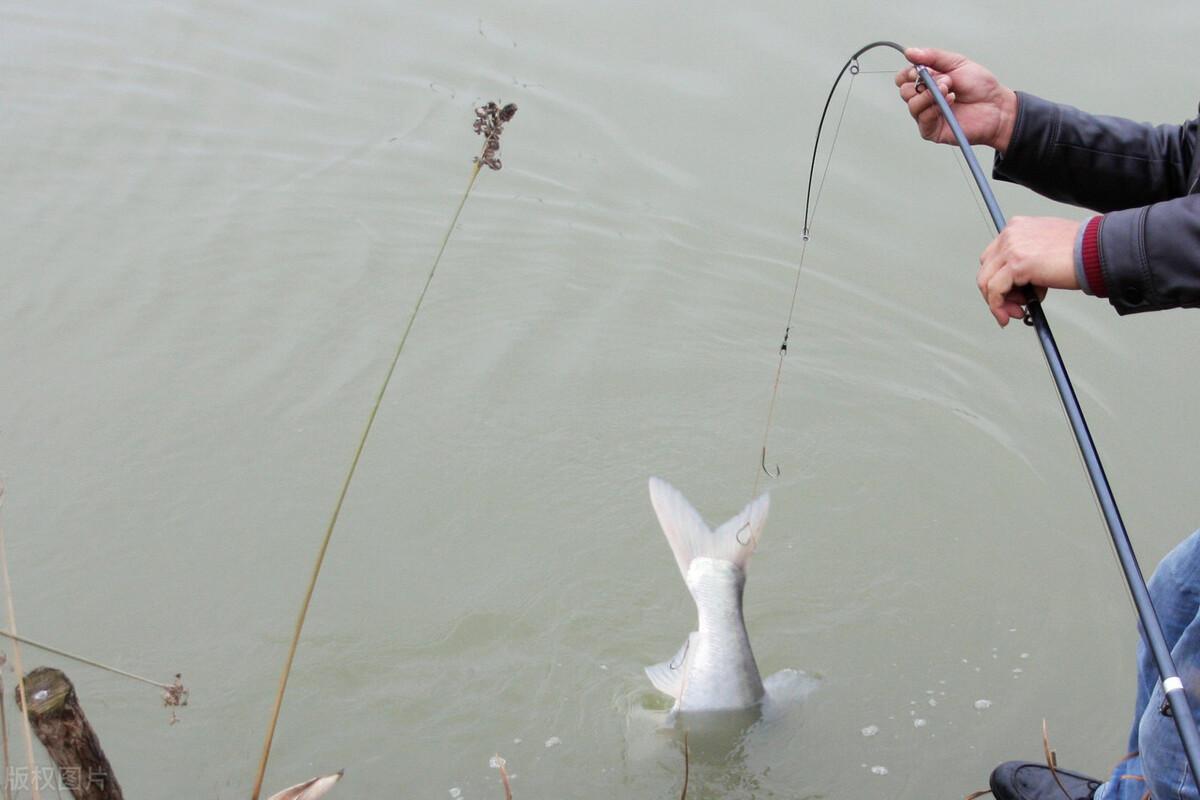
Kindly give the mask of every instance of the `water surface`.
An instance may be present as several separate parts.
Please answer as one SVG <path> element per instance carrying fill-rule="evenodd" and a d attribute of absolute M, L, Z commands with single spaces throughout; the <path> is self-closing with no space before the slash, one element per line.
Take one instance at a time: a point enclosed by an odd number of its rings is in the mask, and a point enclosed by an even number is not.
<path fill-rule="evenodd" d="M 1180 122 L 1196 108 L 1188 48 L 1163 46 L 1163 30 L 1188 43 L 1198 31 L 1183 3 L 1129 9 L 1021 2 L 1001 8 L 975 1 L 935 12 L 863 2 L 662 5 L 629 3 L 5 3 L 2 13 L 0 278 L 0 472 L 17 610 L 24 633 L 163 680 L 182 670 L 193 700 L 174 727 L 151 689 L 28 650 L 25 661 L 67 668 L 130 796 L 247 797 L 293 615 L 355 441 L 478 150 L 470 110 L 482 100 L 516 101 L 521 109 L 504 136 L 504 171 L 482 174 L 444 258 L 368 446 L 322 576 L 282 717 L 267 784 L 275 788 L 345 766 L 339 797 L 502 797 L 490 756 L 507 757 L 516 797 L 673 796 L 682 778 L 679 748 L 646 724 L 658 701 L 640 669 L 675 653 L 695 613 L 651 512 L 644 482 L 654 473 L 677 484 L 714 523 L 733 515 L 751 495 L 775 362 L 795 278 L 811 135 L 829 82 L 849 52 L 877 37 L 967 50 L 1013 85 L 1101 112 Z M 772 513 L 747 587 L 747 621 L 763 672 L 796 667 L 822 680 L 798 711 L 754 727 L 727 757 L 696 764 L 691 797 L 962 797 L 1002 759 L 1040 757 L 1043 717 L 1064 765 L 1102 774 L 1124 751 L 1132 684 L 1133 615 L 1034 337 L 1025 329 L 997 330 L 974 290 L 974 268 L 988 231 L 950 149 L 919 143 L 891 85 L 894 53 L 863 59 L 813 228 L 770 446 Z M 1195 318 L 1186 311 L 1121 319 L 1096 299 L 1055 296 L 1046 304 L 1144 566 L 1198 525 L 1196 429 Z M 1078 213 L 1004 186 L 999 198 L 1008 214 Z"/>

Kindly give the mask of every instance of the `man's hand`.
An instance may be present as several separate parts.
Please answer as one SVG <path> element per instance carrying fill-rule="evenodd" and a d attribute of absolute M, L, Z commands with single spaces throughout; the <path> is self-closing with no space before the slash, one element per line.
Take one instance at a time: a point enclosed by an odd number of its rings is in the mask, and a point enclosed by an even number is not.
<path fill-rule="evenodd" d="M 981 66 L 956 53 L 937 49 L 907 48 L 904 54 L 910 62 L 926 66 L 951 105 L 970 143 L 989 146 L 1002 153 L 1006 151 L 1010 141 L 1016 116 L 1017 100 L 1015 92 L 1000 84 L 993 74 Z M 895 79 L 901 98 L 907 103 L 910 113 L 917 122 L 921 136 L 927 140 L 948 144 L 956 143 L 952 132 L 942 116 L 930 92 L 916 86 L 917 74 L 915 66 L 899 70 Z"/>
<path fill-rule="evenodd" d="M 1033 285 L 1040 300 L 1048 288 L 1079 289 L 1074 260 L 1074 245 L 1082 222 L 1052 217 L 1013 217 L 997 238 L 992 241 L 981 255 L 977 284 L 991 312 L 1002 328 L 1013 318 L 1023 318 L 1024 293 L 1021 287 Z"/>

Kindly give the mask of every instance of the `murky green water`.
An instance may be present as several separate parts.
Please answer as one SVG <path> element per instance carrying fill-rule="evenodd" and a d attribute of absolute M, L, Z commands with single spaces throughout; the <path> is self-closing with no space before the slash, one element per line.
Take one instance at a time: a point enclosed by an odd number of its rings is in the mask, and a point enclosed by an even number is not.
<path fill-rule="evenodd" d="M 18 614 L 22 632 L 162 680 L 182 670 L 193 701 L 173 727 L 152 689 L 26 649 L 25 660 L 68 668 L 130 797 L 246 797 L 303 583 L 368 409 L 478 150 L 470 109 L 482 99 L 517 101 L 521 110 L 505 135 L 503 172 L 482 174 L 446 255 L 372 436 L 320 583 L 280 724 L 268 787 L 346 767 L 337 797 L 502 797 L 490 755 L 507 757 L 516 797 L 669 797 L 679 792 L 681 753 L 648 727 L 645 708 L 658 702 L 640 669 L 675 652 L 694 613 L 648 504 L 646 477 L 664 475 L 718 522 L 750 498 L 774 366 L 795 272 L 811 135 L 829 82 L 850 51 L 876 37 L 947 46 L 975 54 L 1013 85 L 1097 110 L 1162 121 L 1188 119 L 1194 108 L 1191 5 L 969 4 L 951 8 L 873 4 L 399 3 L 6 3 L 0 11 L 0 242 L 0 476 Z M 950 149 L 919 143 L 885 73 L 858 76 L 809 247 L 769 457 L 783 468 L 747 593 L 747 620 L 763 672 L 791 666 L 821 676 L 821 687 L 796 714 L 752 730 L 736 754 L 694 765 L 691 797 L 955 798 L 981 786 L 997 761 L 1039 757 L 1044 717 L 1063 764 L 1101 774 L 1123 753 L 1132 686 L 1133 615 L 1038 348 L 1028 329 L 997 330 L 974 290 L 974 266 L 987 232 Z M 1123 319 L 1095 299 L 1055 296 L 1046 305 L 1145 566 L 1198 524 L 1194 354 L 1200 320 L 1186 311 Z M 1063 211 L 1014 187 L 999 189 L 1009 215 Z M 896 69 L 896 56 L 880 52 L 863 69 Z"/>

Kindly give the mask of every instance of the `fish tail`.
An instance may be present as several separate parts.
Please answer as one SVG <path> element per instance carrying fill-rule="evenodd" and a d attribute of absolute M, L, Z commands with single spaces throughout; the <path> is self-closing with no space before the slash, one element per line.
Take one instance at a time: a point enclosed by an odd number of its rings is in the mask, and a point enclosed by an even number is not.
<path fill-rule="evenodd" d="M 728 561 L 745 571 L 749 558 L 753 553 L 766 520 L 769 506 L 769 495 L 765 493 L 750 503 L 737 515 L 713 531 L 696 510 L 678 490 L 662 479 L 652 478 L 648 481 L 651 501 L 681 573 L 686 580 L 689 566 L 694 558 L 704 557 Z"/>

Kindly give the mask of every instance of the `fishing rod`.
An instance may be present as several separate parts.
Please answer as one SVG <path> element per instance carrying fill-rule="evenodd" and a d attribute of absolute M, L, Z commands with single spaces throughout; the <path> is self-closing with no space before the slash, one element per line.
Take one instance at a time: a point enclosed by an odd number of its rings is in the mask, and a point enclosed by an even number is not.
<path fill-rule="evenodd" d="M 1200 736 L 1180 678 L 1164 636 L 1160 623 L 1090 431 L 1040 302 L 1031 286 L 1024 286 L 1026 312 L 1024 323 L 1035 330 L 1073 432 L 1100 507 L 1140 621 L 1143 634 L 1158 669 L 1167 701 L 1160 712 L 1172 716 L 1185 751 L 1193 782 L 1197 782 L 1200 775 Z M 944 119 L 950 128 L 975 180 L 997 232 L 1004 231 L 1006 221 L 988 181 L 953 111 L 926 66 L 918 64 L 916 68 L 918 86 L 930 91 Z M 857 73 L 857 58 L 868 50 L 878 47 L 889 47 L 904 55 L 904 48 L 894 42 L 881 41 L 869 44 L 854 54 L 838 76 L 838 81 L 848 69 Z M 804 235 L 809 238 L 807 198 Z M 827 99 L 821 122 L 830 107 Z M 811 196 L 812 169 L 810 168 L 809 196 Z"/>

